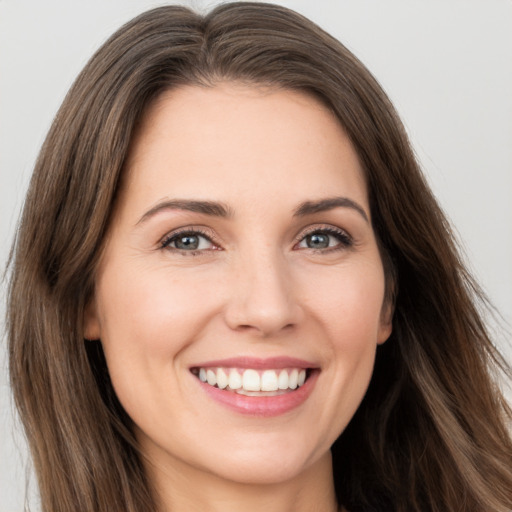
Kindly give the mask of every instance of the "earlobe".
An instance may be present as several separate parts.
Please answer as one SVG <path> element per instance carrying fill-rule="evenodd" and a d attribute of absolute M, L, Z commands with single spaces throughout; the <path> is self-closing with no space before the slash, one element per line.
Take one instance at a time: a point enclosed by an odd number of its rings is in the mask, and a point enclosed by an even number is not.
<path fill-rule="evenodd" d="M 394 310 L 394 305 L 388 304 L 384 306 L 382 311 L 377 340 L 377 342 L 379 345 L 384 343 L 390 336 L 392 332 L 392 321 Z"/>
<path fill-rule="evenodd" d="M 379 328 L 379 332 L 377 342 L 379 345 L 384 343 L 390 336 L 392 332 L 392 322 L 390 318 L 389 321 L 384 321 L 384 318 Z"/>
<path fill-rule="evenodd" d="M 97 313 L 96 301 L 93 298 L 87 305 L 84 311 L 83 320 L 83 326 L 84 338 L 88 340 L 96 340 L 101 338 L 100 332 L 101 332 L 100 324 Z"/>

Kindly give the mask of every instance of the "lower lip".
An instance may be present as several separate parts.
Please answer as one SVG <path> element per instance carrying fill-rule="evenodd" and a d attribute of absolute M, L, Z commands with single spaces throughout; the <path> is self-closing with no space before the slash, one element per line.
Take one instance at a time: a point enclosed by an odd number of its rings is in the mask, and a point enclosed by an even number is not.
<path fill-rule="evenodd" d="M 197 382 L 201 385 L 202 389 L 213 399 L 219 403 L 239 413 L 249 415 L 263 417 L 271 417 L 284 414 L 298 407 L 306 401 L 312 391 L 318 376 L 319 371 L 313 371 L 303 385 L 295 390 L 286 393 L 281 395 L 271 396 L 245 396 L 232 391 L 222 390 L 205 383 L 196 378 Z"/>

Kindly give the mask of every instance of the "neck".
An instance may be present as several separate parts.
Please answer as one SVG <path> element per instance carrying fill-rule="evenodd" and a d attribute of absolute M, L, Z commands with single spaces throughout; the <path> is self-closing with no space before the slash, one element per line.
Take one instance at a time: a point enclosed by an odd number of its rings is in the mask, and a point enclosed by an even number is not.
<path fill-rule="evenodd" d="M 238 512 L 242 510 L 246 512 L 334 512 L 338 510 L 335 496 L 330 452 L 298 475 L 287 481 L 274 483 L 243 483 L 226 480 L 216 475 L 189 467 L 181 467 L 179 463 L 171 468 L 148 467 L 158 498 L 158 512 Z"/>

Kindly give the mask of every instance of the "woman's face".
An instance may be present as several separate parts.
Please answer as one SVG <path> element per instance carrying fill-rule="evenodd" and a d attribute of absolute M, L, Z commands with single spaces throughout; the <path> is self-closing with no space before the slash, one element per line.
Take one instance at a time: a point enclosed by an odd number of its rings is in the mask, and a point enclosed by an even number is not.
<path fill-rule="evenodd" d="M 121 404 L 132 419 L 143 451 L 158 470 L 168 474 L 194 472 L 242 482 L 280 482 L 301 474 L 316 463 L 330 461 L 329 448 L 356 411 L 369 384 L 377 345 L 387 339 L 392 328 L 384 304 L 384 272 L 372 226 L 364 176 L 355 151 L 336 119 L 316 100 L 296 92 L 223 84 L 212 88 L 184 87 L 164 94 L 149 109 L 134 141 L 126 168 L 126 178 L 97 275 L 95 298 L 85 314 L 86 338 L 101 338 L 112 382 Z"/>

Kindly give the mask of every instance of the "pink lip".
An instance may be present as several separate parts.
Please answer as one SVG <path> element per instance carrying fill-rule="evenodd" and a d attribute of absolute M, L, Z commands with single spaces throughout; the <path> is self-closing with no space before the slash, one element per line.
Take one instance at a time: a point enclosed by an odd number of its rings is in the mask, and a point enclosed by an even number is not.
<path fill-rule="evenodd" d="M 203 362 L 192 366 L 191 368 L 207 368 L 211 367 L 234 368 L 238 368 L 245 369 L 249 368 L 256 369 L 273 369 L 296 368 L 317 368 L 318 366 L 313 363 L 300 359 L 284 356 L 265 358 L 245 357 L 239 357 Z"/>
<path fill-rule="evenodd" d="M 300 387 L 284 394 L 273 396 L 245 396 L 229 390 L 223 390 L 205 383 L 194 377 L 196 381 L 208 396 L 220 404 L 238 413 L 261 417 L 275 417 L 286 413 L 298 407 L 306 401 L 314 388 L 320 371 L 316 369 L 311 371 L 305 383 Z M 269 368 L 277 369 L 282 368 L 312 368 L 309 363 L 289 358 L 283 358 L 260 360 L 258 365 L 252 358 L 237 358 L 233 359 L 203 363 L 196 367 L 221 367 L 252 368 L 256 369 Z"/>
<path fill-rule="evenodd" d="M 282 395 L 272 396 L 247 396 L 238 394 L 232 391 L 227 391 L 211 386 L 196 379 L 200 386 L 209 396 L 222 405 L 226 406 L 236 412 L 248 415 L 263 417 L 272 417 L 284 414 L 300 406 L 309 396 L 314 386 L 318 376 L 318 372 L 314 372 L 300 388 L 286 393 Z"/>

